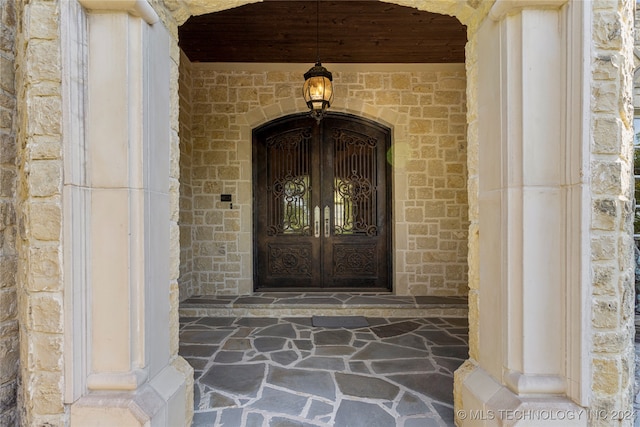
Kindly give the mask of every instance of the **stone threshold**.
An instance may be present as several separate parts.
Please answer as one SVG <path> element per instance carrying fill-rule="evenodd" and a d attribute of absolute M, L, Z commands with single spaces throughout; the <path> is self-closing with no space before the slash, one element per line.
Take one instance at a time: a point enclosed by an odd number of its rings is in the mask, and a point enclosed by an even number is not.
<path fill-rule="evenodd" d="M 368 293 L 360 292 L 338 293 L 316 293 L 270 292 L 268 293 L 255 293 L 251 295 L 207 295 L 191 297 L 180 303 L 179 313 L 181 317 L 309 317 L 314 315 L 323 316 L 359 316 L 393 318 L 436 317 L 466 318 L 468 314 L 468 303 L 466 297 L 426 296 L 398 296 L 387 293 Z"/>

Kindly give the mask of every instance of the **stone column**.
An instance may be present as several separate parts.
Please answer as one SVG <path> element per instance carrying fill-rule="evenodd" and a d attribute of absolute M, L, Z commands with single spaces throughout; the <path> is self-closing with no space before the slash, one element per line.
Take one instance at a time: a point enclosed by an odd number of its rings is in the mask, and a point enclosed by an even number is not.
<path fill-rule="evenodd" d="M 588 386 L 588 361 L 584 341 L 589 336 L 587 278 L 583 276 L 585 237 L 582 231 L 589 228 L 581 161 L 584 155 L 582 111 L 588 108 L 588 98 L 584 96 L 583 78 L 589 43 L 581 38 L 583 21 L 583 2 L 545 1 L 512 2 L 498 0 L 474 37 L 477 44 L 477 100 L 478 168 L 479 285 L 470 301 L 477 301 L 478 317 L 472 320 L 478 335 L 477 348 L 471 348 L 472 359 L 456 374 L 456 402 L 459 425 L 587 425 L 588 415 L 580 405 L 586 405 L 588 398 L 582 391 Z"/>
<path fill-rule="evenodd" d="M 112 1 L 81 0 L 87 28 L 86 42 L 79 41 L 77 35 L 67 34 L 68 46 L 86 47 L 86 52 L 69 61 L 67 116 L 84 124 L 85 132 L 71 140 L 65 153 L 68 168 L 65 178 L 65 231 L 68 243 L 65 253 L 71 311 L 68 315 L 69 348 L 73 358 L 67 362 L 67 400 L 71 405 L 71 425 L 96 425 L 133 426 L 140 425 L 177 426 L 189 424 L 190 369 L 184 360 L 173 353 L 171 344 L 170 269 L 179 253 L 172 246 L 169 186 L 171 124 L 170 109 L 170 35 L 146 0 Z M 86 92 L 72 82 L 85 76 Z M 73 103 L 85 98 L 86 108 Z M 78 63 L 86 60 L 86 75 Z"/>

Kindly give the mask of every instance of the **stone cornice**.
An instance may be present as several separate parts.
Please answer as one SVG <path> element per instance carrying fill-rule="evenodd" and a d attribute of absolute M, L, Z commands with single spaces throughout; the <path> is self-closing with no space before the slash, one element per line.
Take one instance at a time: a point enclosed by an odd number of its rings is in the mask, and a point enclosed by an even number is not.
<path fill-rule="evenodd" d="M 147 0 L 78 0 L 83 7 L 92 12 L 115 12 L 119 11 L 123 12 L 127 12 L 142 19 L 150 25 L 152 25 L 159 21 L 159 17 Z"/>
<path fill-rule="evenodd" d="M 558 9 L 568 2 L 568 0 L 497 0 L 493 5 L 488 15 L 495 21 L 499 21 L 506 16 L 519 13 L 525 9 Z"/>

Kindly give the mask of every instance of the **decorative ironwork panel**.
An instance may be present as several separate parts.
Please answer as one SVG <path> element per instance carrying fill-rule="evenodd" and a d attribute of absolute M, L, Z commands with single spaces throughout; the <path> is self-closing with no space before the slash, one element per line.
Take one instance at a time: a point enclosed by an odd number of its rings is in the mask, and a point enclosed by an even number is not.
<path fill-rule="evenodd" d="M 334 277 L 361 277 L 365 276 L 372 277 L 377 277 L 376 245 L 347 245 L 335 244 L 333 250 Z"/>
<path fill-rule="evenodd" d="M 291 235 L 311 235 L 310 218 L 310 191 L 311 140 L 312 134 L 309 128 L 289 131 L 266 139 L 266 148 L 267 181 L 266 185 L 267 197 L 267 234 L 271 236 L 284 234 Z"/>
<path fill-rule="evenodd" d="M 312 273 L 312 249 L 310 244 L 294 244 L 286 245 L 268 244 L 268 270 L 270 276 L 292 277 L 311 277 Z"/>
<path fill-rule="evenodd" d="M 378 234 L 377 219 L 377 149 L 378 139 L 345 129 L 335 129 L 332 135 L 334 155 L 334 235 L 361 235 L 374 236 Z"/>

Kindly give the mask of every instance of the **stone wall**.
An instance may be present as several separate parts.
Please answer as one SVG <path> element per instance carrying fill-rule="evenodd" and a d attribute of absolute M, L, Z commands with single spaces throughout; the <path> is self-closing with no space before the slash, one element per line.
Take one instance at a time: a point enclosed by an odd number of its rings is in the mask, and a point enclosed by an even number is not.
<path fill-rule="evenodd" d="M 634 346 L 634 311 L 633 202 L 633 111 L 632 98 L 634 1 L 621 0 L 616 2 L 593 1 L 593 53 L 592 110 L 591 129 L 593 137 L 591 149 L 592 213 L 591 229 L 593 361 L 592 409 L 608 411 L 632 408 L 633 398 Z M 611 425 L 608 420 L 596 420 L 593 425 Z M 625 420 L 619 425 L 631 425 L 633 421 Z"/>
<path fill-rule="evenodd" d="M 14 77 L 16 16 L 15 0 L 0 0 L 0 425 L 8 426 L 17 423 L 17 411 L 16 407 L 18 362 L 19 349 L 18 338 L 16 275 L 16 249 L 15 245 L 16 233 L 15 199 L 16 155 L 16 125 L 14 121 L 16 106 L 16 97 Z"/>
<path fill-rule="evenodd" d="M 180 99 L 179 108 L 180 164 L 181 179 L 180 184 L 180 211 L 179 215 L 180 237 L 180 267 L 179 288 L 181 301 L 197 293 L 194 276 L 192 233 L 193 216 L 192 193 L 191 181 L 192 175 L 191 115 L 192 111 L 191 97 L 192 93 L 191 64 L 185 56 L 181 55 L 179 74 L 179 95 Z"/>
<path fill-rule="evenodd" d="M 18 4 L 18 32 L 16 41 L 17 135 L 19 150 L 17 154 L 17 196 L 16 211 L 19 232 L 16 241 L 18 257 L 18 272 L 17 276 L 20 335 L 21 386 L 19 397 L 23 425 L 63 425 L 65 418 L 63 401 L 64 379 L 63 371 L 64 325 L 61 253 L 62 213 L 61 191 L 62 183 L 62 118 L 59 1 L 43 2 L 19 2 Z"/>
<path fill-rule="evenodd" d="M 462 65 L 427 65 L 419 67 L 396 66 L 393 71 L 359 71 L 357 66 L 341 70 L 338 64 L 332 68 L 336 100 L 331 110 L 351 112 L 348 104 L 358 102 L 360 110 L 392 127 L 395 162 L 393 168 L 394 288 L 401 293 L 420 295 L 467 295 L 467 261 L 468 209 L 467 205 L 465 73 Z M 293 70 L 291 65 L 268 64 L 267 69 L 243 69 L 227 64 L 191 64 L 192 87 L 190 125 L 182 124 L 190 137 L 191 157 L 182 164 L 191 166 L 189 177 L 185 168 L 180 181 L 189 187 L 183 191 L 184 206 L 188 203 L 185 195 L 192 191 L 192 211 L 183 214 L 183 220 L 192 219 L 193 289 L 199 294 L 235 294 L 250 288 L 252 259 L 251 237 L 252 199 L 251 133 L 241 125 L 247 122 L 257 123 L 251 116 L 260 111 L 262 123 L 285 114 L 278 105 L 288 103 L 293 106 L 299 101 L 303 70 Z M 220 201 L 220 193 L 232 194 L 233 209 Z M 186 261 L 189 248 L 182 248 Z M 302 109 L 292 108 L 291 113 L 306 111 Z M 380 117 L 393 116 L 393 122 Z M 180 119 L 188 119 L 186 112 Z"/>
<path fill-rule="evenodd" d="M 640 109 L 640 72 L 638 72 L 638 67 L 640 67 L 640 4 L 636 3 L 634 18 L 634 74 L 633 78 L 634 80 L 633 93 L 634 91 L 633 99 L 633 103 L 635 110 Z M 636 134 L 640 129 L 635 129 Z M 638 113 L 636 113 L 637 118 Z"/>
<path fill-rule="evenodd" d="M 183 101 L 180 88 L 181 83 L 180 79 L 181 75 L 180 67 L 182 63 L 181 52 L 178 45 L 177 26 L 168 10 L 163 7 L 158 9 L 160 18 L 171 36 L 169 51 L 170 55 L 170 116 L 171 120 L 169 180 L 170 230 L 169 242 L 170 248 L 170 267 L 169 271 L 170 287 L 169 310 L 169 351 L 172 360 L 171 365 L 185 377 L 184 387 L 185 393 L 184 403 L 185 425 L 191 425 L 194 411 L 193 403 L 194 399 L 194 392 L 193 369 L 178 353 L 179 349 L 179 304 L 182 294 L 180 287 L 182 252 L 180 241 L 182 233 L 181 226 L 181 211 L 180 206 L 183 201 L 181 190 L 181 165 L 182 149 L 180 136 L 183 130 L 187 133 L 186 129 L 181 127 L 180 120 L 180 105 Z M 188 165 L 188 147 L 185 153 Z M 185 112 L 189 112 L 188 107 Z"/>

